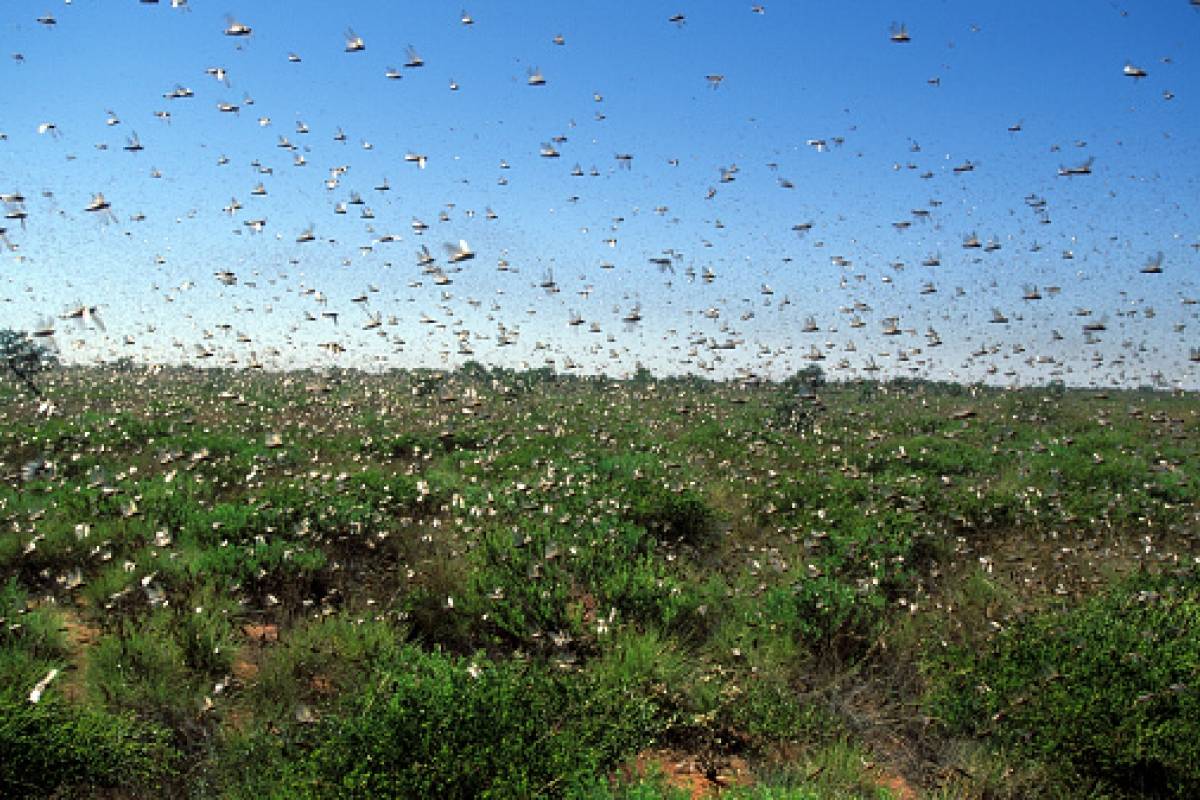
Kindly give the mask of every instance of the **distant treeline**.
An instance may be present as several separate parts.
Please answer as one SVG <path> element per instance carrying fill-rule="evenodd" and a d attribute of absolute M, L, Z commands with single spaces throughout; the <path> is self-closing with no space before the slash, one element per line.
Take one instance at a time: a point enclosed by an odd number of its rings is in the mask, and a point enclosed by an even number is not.
<path fill-rule="evenodd" d="M 217 365 L 169 365 L 145 364 L 127 356 L 117 360 L 89 365 L 56 365 L 55 371 L 70 373 L 104 370 L 130 374 L 143 374 L 228 376 L 253 374 L 284 375 L 299 379 L 349 381 L 375 377 L 403 377 L 420 391 L 430 389 L 446 381 L 484 382 L 514 390 L 527 390 L 544 385 L 598 385 L 619 384 L 697 389 L 725 387 L 782 387 L 810 394 L 819 389 L 856 392 L 868 397 L 876 392 L 952 396 L 990 396 L 1012 391 L 1011 387 L 979 382 L 968 383 L 911 376 L 865 377 L 830 377 L 817 365 L 809 365 L 781 380 L 754 375 L 729 376 L 721 378 L 695 374 L 657 375 L 642 365 L 626 377 L 558 371 L 550 366 L 522 369 L 469 361 L 453 369 L 417 368 L 393 368 L 382 371 L 369 371 L 344 366 L 308 367 L 286 370 L 248 370 L 241 367 Z M 1178 391 L 1149 385 L 1133 387 L 1102 387 L 1094 385 L 1069 385 L 1060 379 L 1041 384 L 1024 384 L 1017 388 L 1058 394 L 1081 391 L 1106 393 L 1165 394 Z"/>

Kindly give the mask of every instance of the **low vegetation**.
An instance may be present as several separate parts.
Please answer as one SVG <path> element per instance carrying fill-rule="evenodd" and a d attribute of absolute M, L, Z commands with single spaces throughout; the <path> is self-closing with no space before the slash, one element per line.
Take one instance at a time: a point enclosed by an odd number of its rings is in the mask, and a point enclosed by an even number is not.
<path fill-rule="evenodd" d="M 739 798 L 1193 796 L 1200 790 L 1200 543 L 1200 407 L 1193 396 L 1146 392 L 1000 390 L 916 382 L 826 384 L 813 373 L 779 385 L 648 378 L 625 382 L 474 368 L 456 373 L 289 373 L 60 369 L 41 378 L 37 398 L 13 382 L 0 388 L 0 795 L 7 797 L 503 797 L 654 798 L 716 793 Z"/>

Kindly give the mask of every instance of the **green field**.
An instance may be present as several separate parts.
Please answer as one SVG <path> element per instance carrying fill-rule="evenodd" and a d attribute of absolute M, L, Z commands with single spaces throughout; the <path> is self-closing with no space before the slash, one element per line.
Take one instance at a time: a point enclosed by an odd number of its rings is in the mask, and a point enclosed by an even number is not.
<path fill-rule="evenodd" d="M 0 797 L 689 797 L 691 792 L 746 798 L 955 797 L 1198 797 L 1200 786 L 1200 403 L 1194 395 L 1053 388 L 1010 390 L 928 383 L 742 384 L 698 381 L 577 379 L 474 367 L 456 372 L 258 374 L 208 370 L 57 369 L 39 382 L 53 414 L 16 384 L 0 391 Z M 29 695 L 56 668 L 36 704 Z"/>

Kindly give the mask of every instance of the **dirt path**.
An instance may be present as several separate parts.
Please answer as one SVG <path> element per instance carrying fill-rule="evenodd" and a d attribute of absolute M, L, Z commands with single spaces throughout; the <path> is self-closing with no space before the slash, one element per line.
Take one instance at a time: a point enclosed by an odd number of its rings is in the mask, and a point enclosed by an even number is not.
<path fill-rule="evenodd" d="M 72 702 L 81 701 L 86 691 L 86 677 L 89 649 L 102 637 L 102 631 L 98 628 L 87 624 L 80 617 L 77 611 L 68 608 L 62 610 L 63 628 L 67 640 L 69 665 L 60 688 L 66 698 Z"/>

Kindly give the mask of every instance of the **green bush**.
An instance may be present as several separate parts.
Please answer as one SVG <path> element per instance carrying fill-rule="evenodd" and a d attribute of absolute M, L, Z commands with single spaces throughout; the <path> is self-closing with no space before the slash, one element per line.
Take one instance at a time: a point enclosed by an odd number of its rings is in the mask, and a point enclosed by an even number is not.
<path fill-rule="evenodd" d="M 114 711 L 128 710 L 157 720 L 166 725 L 189 726 L 197 718 L 204 694 L 209 688 L 209 672 L 228 663 L 228 651 L 212 652 L 207 648 L 214 647 L 228 635 L 215 624 L 188 610 L 177 613 L 171 609 L 159 609 L 141 621 L 124 619 L 117 633 L 104 635 L 89 655 L 87 681 L 94 697 Z"/>
<path fill-rule="evenodd" d="M 685 594 L 680 581 L 668 573 L 665 562 L 654 553 L 654 540 L 638 525 L 603 517 L 596 523 L 571 528 L 545 523 L 515 533 L 502 529 L 487 536 L 477 554 L 478 563 L 471 576 L 474 601 L 487 615 L 492 624 L 505 635 L 524 640 L 533 634 L 561 630 L 584 634 L 585 596 L 597 619 L 615 610 L 614 620 L 631 620 L 667 627 L 686 612 L 693 599 Z"/>
<path fill-rule="evenodd" d="M 701 496 L 693 490 L 669 487 L 661 483 L 647 481 L 629 485 L 632 504 L 630 515 L 634 522 L 652 532 L 661 532 L 666 538 L 682 540 L 691 543 L 697 543 L 713 532 L 716 521 L 716 515 Z"/>
<path fill-rule="evenodd" d="M 1192 798 L 1200 794 L 1200 636 L 1200 575 L 1184 578 L 1146 578 L 1121 584 L 1067 614 L 1041 613 L 1001 633 L 987 650 L 954 649 L 933 665 L 938 673 L 930 699 L 932 711 L 952 732 L 974 734 L 1065 768 L 1068 778 L 1098 780 L 1120 792 Z"/>
<path fill-rule="evenodd" d="M 168 773 L 175 755 L 169 745 L 169 733 L 163 729 L 137 723 L 130 718 L 87 709 L 72 709 L 49 697 L 35 706 L 16 693 L 0 693 L 0 796 L 7 798 L 55 796 L 63 797 L 104 788 L 120 788 L 136 796 L 161 796 L 161 782 Z"/>
<path fill-rule="evenodd" d="M 833 727 L 833 723 L 816 706 L 806 704 L 799 698 L 795 689 L 775 675 L 750 675 L 737 697 L 723 711 L 724 721 L 731 728 L 743 731 L 753 745 L 764 748 L 774 742 L 805 741 L 820 740 L 822 731 Z"/>
<path fill-rule="evenodd" d="M 371 621 L 357 622 L 347 616 L 335 616 L 307 622 L 289 630 L 279 644 L 265 651 L 257 681 L 246 689 L 251 705 L 262 718 L 290 719 L 300 701 L 316 704 L 326 695 L 333 699 L 340 695 L 361 691 L 371 682 L 374 666 L 395 656 L 398 646 L 399 633 L 386 623 Z"/>
<path fill-rule="evenodd" d="M 637 714 L 626 714 L 621 697 L 598 689 L 581 676 L 557 674 L 532 664 L 461 659 L 406 647 L 399 660 L 367 696 L 358 713 L 330 723 L 326 738 L 280 787 L 280 796 L 298 797 L 379 798 L 412 797 L 465 798 L 559 796 L 578 783 L 587 781 L 646 743 L 645 721 Z"/>
<path fill-rule="evenodd" d="M 65 653 L 65 642 L 60 628 L 62 619 L 53 608 L 27 609 L 28 595 L 16 579 L 10 579 L 0 585 L 0 653 L 18 661 L 29 660 L 59 660 Z M 13 677 L 0 668 L 0 680 L 8 680 Z"/>

